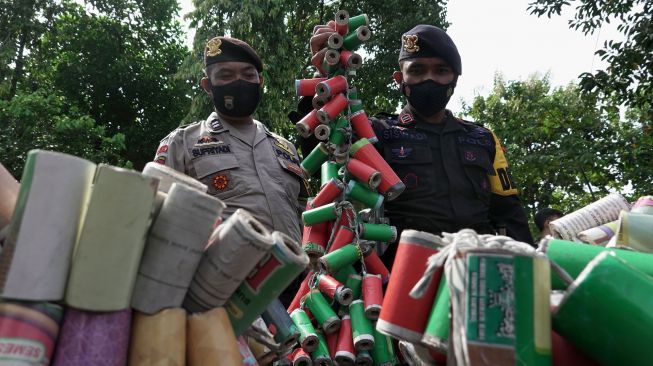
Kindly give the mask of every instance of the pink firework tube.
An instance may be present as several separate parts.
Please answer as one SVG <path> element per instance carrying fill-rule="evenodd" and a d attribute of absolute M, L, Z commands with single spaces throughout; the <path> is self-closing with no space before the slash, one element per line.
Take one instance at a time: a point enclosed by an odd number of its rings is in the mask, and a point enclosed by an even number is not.
<path fill-rule="evenodd" d="M 339 10 L 335 15 L 335 29 L 337 33 L 343 36 L 347 34 L 349 30 L 349 15 L 347 11 L 345 10 Z"/>
<path fill-rule="evenodd" d="M 310 290 L 309 283 L 313 275 L 313 271 L 310 271 L 306 276 L 300 285 L 300 287 L 297 292 L 295 296 L 290 304 L 287 309 L 287 311 L 289 314 L 300 307 L 302 297 L 306 295 Z"/>
<path fill-rule="evenodd" d="M 357 136 L 368 139 L 372 143 L 377 143 L 378 139 L 369 121 L 369 119 L 364 109 L 359 111 L 355 112 L 350 115 L 350 121 L 353 129 Z"/>
<path fill-rule="evenodd" d="M 364 310 L 366 317 L 372 320 L 377 320 L 381 311 L 383 299 L 382 280 L 381 275 L 365 274 L 363 278 L 362 289 L 364 304 Z"/>
<path fill-rule="evenodd" d="M 382 283 L 385 284 L 389 281 L 390 277 L 390 273 L 388 269 L 377 254 L 375 249 L 371 247 L 364 255 L 364 262 L 366 270 L 368 273 L 380 275 L 382 280 Z"/>
<path fill-rule="evenodd" d="M 355 364 L 355 352 L 352 334 L 351 320 L 349 315 L 344 315 L 341 320 L 341 326 L 338 337 L 338 342 L 336 346 L 335 359 L 340 365 Z"/>
<path fill-rule="evenodd" d="M 369 188 L 374 190 L 380 185 L 381 181 L 381 173 L 377 170 L 373 168 L 359 160 L 355 159 L 350 159 L 346 166 L 347 171 L 354 177 Z"/>
<path fill-rule="evenodd" d="M 314 78 L 310 79 L 295 79 L 296 96 L 312 96 L 316 94 L 316 88 L 317 84 L 326 80 L 326 78 Z"/>
<path fill-rule="evenodd" d="M 354 70 L 359 69 L 362 65 L 362 57 L 358 54 L 351 51 L 345 50 L 341 50 L 340 55 L 340 63 L 345 69 L 349 69 Z"/>
<path fill-rule="evenodd" d="M 300 121 L 296 123 L 296 128 L 298 132 L 302 137 L 307 138 L 312 134 L 316 127 L 320 125 L 320 121 L 317 117 L 317 109 L 313 109 L 310 113 L 303 117 Z"/>
<path fill-rule="evenodd" d="M 297 348 L 291 353 L 290 358 L 291 361 L 293 366 L 312 366 L 312 361 L 310 355 L 303 350 L 304 349 L 300 347 L 298 348 Z"/>
<path fill-rule="evenodd" d="M 315 137 L 320 141 L 324 141 L 328 140 L 331 133 L 331 130 L 329 126 L 325 124 L 320 124 L 315 128 L 314 133 Z"/>
<path fill-rule="evenodd" d="M 334 119 L 347 107 L 348 101 L 346 97 L 342 94 L 337 94 L 328 102 L 317 112 L 317 116 L 320 121 L 325 124 Z"/>
<path fill-rule="evenodd" d="M 350 152 L 353 157 L 378 170 L 382 174 L 382 179 L 378 189 L 381 193 L 385 195 L 387 200 L 390 201 L 394 199 L 405 190 L 405 185 L 388 164 L 373 146 L 366 138 L 361 138 L 351 146 Z"/>
<path fill-rule="evenodd" d="M 342 93 L 346 91 L 348 86 L 347 80 L 343 75 L 339 75 L 332 78 L 319 82 L 315 87 L 315 91 L 316 95 L 325 99 L 337 94 Z"/>
<path fill-rule="evenodd" d="M 326 274 L 322 274 L 318 276 L 318 287 L 321 292 L 326 295 L 335 300 L 342 305 L 347 306 L 353 301 L 353 297 L 351 289 L 346 288 L 343 284 L 331 276 Z"/>
<path fill-rule="evenodd" d="M 341 195 L 345 188 L 344 184 L 338 179 L 334 178 L 322 187 L 316 196 L 312 201 L 311 208 L 319 207 L 326 204 L 333 202 Z"/>

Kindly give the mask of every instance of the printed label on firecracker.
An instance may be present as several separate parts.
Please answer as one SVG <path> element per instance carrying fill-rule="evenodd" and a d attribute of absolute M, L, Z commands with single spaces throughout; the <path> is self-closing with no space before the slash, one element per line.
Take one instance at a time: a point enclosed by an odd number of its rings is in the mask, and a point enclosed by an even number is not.
<path fill-rule="evenodd" d="M 42 362 L 45 352 L 44 344 L 26 339 L 16 338 L 4 338 L 0 338 L 0 360 L 19 361 L 34 363 Z"/>

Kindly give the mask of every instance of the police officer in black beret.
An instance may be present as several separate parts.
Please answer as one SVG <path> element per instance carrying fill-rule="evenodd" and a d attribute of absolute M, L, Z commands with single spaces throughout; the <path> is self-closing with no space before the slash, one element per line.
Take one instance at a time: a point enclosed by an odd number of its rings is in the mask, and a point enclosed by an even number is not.
<path fill-rule="evenodd" d="M 393 75 L 408 103 L 398 115 L 383 114 L 370 119 L 379 140 L 375 145 L 407 187 L 397 199 L 385 203 L 385 214 L 399 231 L 409 228 L 439 234 L 443 232 L 456 232 L 464 228 L 471 228 L 480 233 L 505 234 L 523 242 L 533 243 L 525 215 L 509 170 L 503 147 L 493 132 L 477 124 L 457 118 L 445 108 L 453 93 L 462 70 L 461 58 L 454 42 L 442 29 L 431 25 L 418 25 L 402 35 L 399 57 L 399 69 Z M 311 50 L 322 50 L 321 45 L 313 44 L 322 41 L 330 31 L 327 26 L 317 26 L 311 41 Z M 392 266 L 397 245 L 390 245 L 382 257 L 387 266 Z"/>

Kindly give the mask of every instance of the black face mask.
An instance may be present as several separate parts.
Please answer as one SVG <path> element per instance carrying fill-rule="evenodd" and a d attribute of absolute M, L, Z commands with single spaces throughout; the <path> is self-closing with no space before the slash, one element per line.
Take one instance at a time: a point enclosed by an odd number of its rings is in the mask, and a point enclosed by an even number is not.
<path fill-rule="evenodd" d="M 219 86 L 211 85 L 213 100 L 214 105 L 219 112 L 227 116 L 234 117 L 245 117 L 253 114 L 261 98 L 261 88 L 259 83 L 253 83 L 239 79 L 230 83 Z"/>
<path fill-rule="evenodd" d="M 430 117 L 444 109 L 453 93 L 457 81 L 455 80 L 448 84 L 440 84 L 431 79 L 429 79 L 422 82 L 414 84 L 408 84 L 402 83 L 401 88 L 402 93 L 406 96 L 406 87 L 410 87 L 410 94 L 407 98 L 411 106 L 424 117 Z"/>

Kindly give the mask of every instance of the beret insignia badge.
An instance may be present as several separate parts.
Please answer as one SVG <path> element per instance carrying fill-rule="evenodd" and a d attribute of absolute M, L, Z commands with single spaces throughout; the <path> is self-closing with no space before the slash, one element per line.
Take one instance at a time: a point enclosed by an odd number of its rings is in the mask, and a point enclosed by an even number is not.
<path fill-rule="evenodd" d="M 218 55 L 222 52 L 220 49 L 221 44 L 221 40 L 217 38 L 213 38 L 207 42 L 206 48 L 205 52 L 207 57 L 213 57 Z"/>
<path fill-rule="evenodd" d="M 417 44 L 418 40 L 418 36 L 416 35 L 403 35 L 402 39 L 403 43 L 404 50 L 409 53 L 414 53 L 419 51 L 419 47 Z"/>

